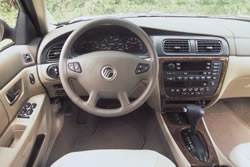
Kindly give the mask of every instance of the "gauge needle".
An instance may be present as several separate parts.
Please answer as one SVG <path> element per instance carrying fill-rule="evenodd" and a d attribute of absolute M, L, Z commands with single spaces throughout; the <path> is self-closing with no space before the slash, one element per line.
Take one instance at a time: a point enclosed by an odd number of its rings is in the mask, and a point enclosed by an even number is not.
<path fill-rule="evenodd" d="M 135 46 L 133 45 L 129 46 L 128 45 L 128 50 L 133 48 Z"/>
<path fill-rule="evenodd" d="M 112 48 L 110 47 L 104 47 L 103 50 L 110 50 Z"/>

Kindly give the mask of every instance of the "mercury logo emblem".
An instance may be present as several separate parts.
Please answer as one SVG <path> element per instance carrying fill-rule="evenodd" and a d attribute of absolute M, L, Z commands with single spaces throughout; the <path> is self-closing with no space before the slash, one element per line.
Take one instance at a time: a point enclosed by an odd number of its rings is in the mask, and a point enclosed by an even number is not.
<path fill-rule="evenodd" d="M 109 80 L 109 81 L 114 79 L 115 78 L 117 73 L 115 69 L 113 69 L 113 67 L 109 65 L 106 65 L 102 68 L 101 73 L 102 77 L 107 80 Z"/>

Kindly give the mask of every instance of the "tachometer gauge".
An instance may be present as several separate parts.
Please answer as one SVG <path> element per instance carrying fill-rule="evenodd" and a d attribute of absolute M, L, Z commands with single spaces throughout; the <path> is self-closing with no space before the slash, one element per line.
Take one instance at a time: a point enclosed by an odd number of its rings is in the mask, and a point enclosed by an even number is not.
<path fill-rule="evenodd" d="M 140 39 L 136 37 L 131 37 L 127 39 L 125 43 L 125 51 L 128 52 L 136 53 L 141 52 L 145 52 L 145 48 L 144 45 Z"/>
<path fill-rule="evenodd" d="M 101 41 L 100 46 L 100 50 L 107 50 L 122 51 L 124 50 L 124 44 L 122 40 L 120 39 L 119 38 L 117 35 L 110 35 L 108 36 L 107 36 Z"/>

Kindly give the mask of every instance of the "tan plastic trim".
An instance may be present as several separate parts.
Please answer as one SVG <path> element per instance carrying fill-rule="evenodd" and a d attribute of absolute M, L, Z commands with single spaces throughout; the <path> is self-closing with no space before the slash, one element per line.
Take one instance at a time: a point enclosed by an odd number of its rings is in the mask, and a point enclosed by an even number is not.
<path fill-rule="evenodd" d="M 246 57 L 232 56 L 229 59 L 228 70 L 225 79 L 224 84 L 222 88 L 221 95 L 220 97 L 222 98 L 239 97 L 249 97 L 250 95 L 250 65 L 249 67 L 250 61 L 250 57 Z"/>
<path fill-rule="evenodd" d="M 235 50 L 235 43 L 234 38 L 242 38 L 246 34 L 250 34 L 250 23 L 246 24 L 242 22 L 230 20 L 215 19 L 189 18 L 185 17 L 185 18 L 180 17 L 180 18 L 176 17 L 172 18 L 155 18 L 157 17 L 152 18 L 146 17 L 148 18 L 127 18 L 127 20 L 132 22 L 138 26 L 142 27 L 155 29 L 169 31 L 194 34 L 199 35 L 217 36 L 225 38 L 228 42 L 230 46 L 230 55 L 235 55 L 236 51 Z M 41 63 L 40 59 L 43 50 L 50 41 L 64 34 L 74 31 L 78 27 L 83 25 L 89 23 L 89 21 L 84 21 L 82 22 L 64 26 L 58 29 L 56 29 L 48 33 L 44 38 L 40 46 L 38 54 L 39 58 L 38 59 L 38 63 Z M 242 34 L 241 32 L 243 28 L 244 27 L 245 34 Z M 245 28 L 249 26 L 249 29 Z M 182 28 L 185 27 L 185 29 Z"/>
<path fill-rule="evenodd" d="M 22 106 L 23 104 L 27 99 L 28 98 L 34 95 L 44 92 L 44 90 L 39 81 L 37 73 L 36 66 L 31 66 L 33 67 L 28 67 L 24 69 L 19 73 L 6 85 L 0 90 L 0 98 L 6 110 L 10 121 L 14 118 L 16 114 Z M 21 94 L 14 104 L 12 105 L 10 105 L 6 99 L 6 93 L 18 82 L 22 83 L 21 84 L 20 86 L 21 90 Z M 32 74 L 33 74 L 35 79 L 35 84 L 31 84 L 29 79 L 29 75 Z"/>
<path fill-rule="evenodd" d="M 0 89 L 8 82 L 18 73 L 26 67 L 31 66 L 35 64 L 35 56 L 32 55 L 34 55 L 30 48 L 32 48 L 25 45 L 15 45 L 8 48 L 6 49 L 1 52 L 0 53 L 0 63 L 1 67 L 0 74 L 1 78 L 0 83 Z M 31 55 L 32 59 L 32 61 L 28 63 L 25 63 L 24 60 L 24 54 L 28 54 Z"/>
<path fill-rule="evenodd" d="M 48 111 L 43 107 L 47 97 L 45 94 L 42 94 L 31 97 L 28 101 L 32 103 L 37 103 L 37 105 L 33 113 L 29 119 L 17 118 L 15 118 L 3 135 L 0 140 L 0 158 L 1 166 L 6 167 L 18 166 L 19 167 L 25 166 L 25 164 L 26 164 L 32 149 L 34 143 L 36 138 L 37 132 L 40 126 L 44 113 Z M 5 144 L 7 143 L 11 143 L 13 133 L 14 135 L 14 142 L 10 146 Z M 20 135 L 15 137 L 16 132 L 17 134 L 21 134 Z"/>
<path fill-rule="evenodd" d="M 44 0 L 32 0 L 33 5 L 35 9 L 38 19 L 38 20 L 40 27 L 41 31 L 43 34 L 47 34 L 48 30 L 48 20 L 46 11 L 47 9 L 45 2 L 46 3 Z"/>
<path fill-rule="evenodd" d="M 0 102 L 0 137 L 5 129 L 6 129 L 9 122 L 7 113 L 1 101 Z"/>
<path fill-rule="evenodd" d="M 248 83 L 250 75 L 250 65 L 249 67 L 250 61 L 250 57 L 230 56 L 229 59 L 227 72 L 225 77 L 223 85 L 220 93 L 216 101 L 215 100 L 213 104 L 212 103 L 209 107 L 213 105 L 220 99 L 226 98 L 237 97 L 249 97 L 250 95 L 249 86 L 250 83 Z"/>
<path fill-rule="evenodd" d="M 53 147 L 55 141 L 63 126 L 64 120 L 64 114 L 65 113 L 61 112 L 61 107 L 60 103 L 52 104 L 47 100 L 46 102 L 45 100 L 45 107 L 47 112 L 45 114 L 41 123 L 41 125 L 37 133 L 40 134 L 45 134 L 45 138 L 42 146 L 41 147 L 39 154 L 38 154 L 33 166 L 35 167 L 38 166 L 42 166 L 40 167 L 46 166 L 47 161 L 50 153 Z"/>
<path fill-rule="evenodd" d="M 155 113 L 159 123 L 162 131 L 164 135 L 164 136 L 168 143 L 172 152 L 177 163 L 177 166 L 182 167 L 191 167 L 190 163 L 187 160 L 184 155 L 179 148 L 171 134 L 167 126 L 166 125 L 161 113 L 156 111 Z"/>
<path fill-rule="evenodd" d="M 214 141 L 207 127 L 206 122 L 204 118 L 202 118 L 202 120 L 204 124 L 205 128 L 212 143 L 214 148 L 215 148 L 216 153 L 220 164 L 223 165 L 227 165 L 233 167 L 233 165 L 225 156 L 218 147 Z"/>

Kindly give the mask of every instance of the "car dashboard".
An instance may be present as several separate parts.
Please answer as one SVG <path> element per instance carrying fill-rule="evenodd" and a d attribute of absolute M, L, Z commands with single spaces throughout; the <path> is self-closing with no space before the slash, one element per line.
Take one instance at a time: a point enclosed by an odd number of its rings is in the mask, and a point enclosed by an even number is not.
<path fill-rule="evenodd" d="M 161 103 L 161 109 L 165 108 L 166 104 L 191 103 L 197 104 L 204 107 L 211 105 L 221 98 L 238 96 L 237 92 L 233 92 L 227 89 L 233 79 L 229 77 L 232 76 L 231 68 L 234 62 L 230 61 L 237 55 L 238 61 L 242 57 L 246 58 L 248 54 L 248 48 L 241 49 L 243 45 L 250 42 L 247 38 L 241 38 L 246 35 L 243 31 L 239 31 L 242 26 L 250 27 L 249 23 L 232 20 L 193 18 L 184 18 L 180 17 L 174 18 L 157 18 L 130 18 L 128 20 L 140 26 L 151 38 L 158 54 L 160 68 L 159 71 L 159 99 Z M 111 50 L 119 51 L 129 53 L 144 59 L 148 59 L 148 53 L 142 41 L 134 34 L 125 29 L 118 26 L 109 25 L 105 25 L 93 29 L 87 32 L 82 36 L 77 39 L 68 56 L 70 58 L 92 52 Z M 62 47 L 69 35 L 79 26 L 88 22 L 77 23 L 59 28 L 53 31 L 46 36 L 42 42 L 38 55 L 38 71 L 41 76 L 41 79 L 48 91 L 51 97 L 58 97 L 66 95 L 60 83 L 58 68 L 58 62 Z M 87 93 L 76 84 L 72 80 L 72 84 L 79 93 L 84 96 Z M 246 96 L 250 91 L 244 92 L 242 96 Z M 139 93 L 144 88 L 138 88 Z M 240 76 L 235 76 L 235 80 Z M 245 65 L 240 68 L 245 68 Z"/>

